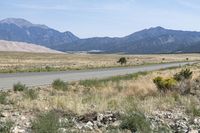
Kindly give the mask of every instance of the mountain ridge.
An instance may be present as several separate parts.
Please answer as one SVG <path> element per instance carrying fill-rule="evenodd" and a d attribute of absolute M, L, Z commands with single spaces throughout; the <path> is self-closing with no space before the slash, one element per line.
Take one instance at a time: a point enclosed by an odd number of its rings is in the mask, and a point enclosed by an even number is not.
<path fill-rule="evenodd" d="M 98 37 L 83 39 L 78 40 L 67 44 L 67 45 L 63 46 L 59 46 L 59 48 L 65 49 L 67 51 L 84 51 L 99 50 L 103 51 L 107 53 L 120 52 L 135 54 L 141 54 L 162 53 L 176 53 L 181 51 L 182 52 L 186 52 L 185 47 L 189 47 L 195 43 L 200 42 L 200 32 L 192 31 L 187 31 L 175 30 L 167 29 L 160 27 L 155 27 L 153 28 L 145 29 L 134 33 L 124 37 L 118 38 L 112 38 Z M 199 52 L 200 52 L 200 48 L 199 50 L 195 50 Z M 192 50 L 190 51 L 186 51 L 189 52 L 193 52 Z"/>
<path fill-rule="evenodd" d="M 45 25 L 32 24 L 32 23 L 24 19 L 19 19 L 9 18 L 0 21 L 0 39 L 12 41 L 16 41 L 32 43 L 40 45 L 61 51 L 102 51 L 106 53 L 113 53 L 120 52 L 134 54 L 148 54 L 161 53 L 196 52 L 200 52 L 200 32 L 194 31 L 188 31 L 178 30 L 166 29 L 160 26 L 148 28 L 131 34 L 123 37 L 96 37 L 81 39 L 79 38 L 69 31 L 64 32 L 60 32 L 49 27 Z"/>

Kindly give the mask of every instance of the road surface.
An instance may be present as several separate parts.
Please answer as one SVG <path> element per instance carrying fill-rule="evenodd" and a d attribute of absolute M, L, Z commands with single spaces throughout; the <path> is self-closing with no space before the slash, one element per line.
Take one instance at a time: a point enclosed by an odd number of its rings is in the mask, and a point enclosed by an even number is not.
<path fill-rule="evenodd" d="M 160 69 L 172 67 L 181 66 L 188 64 L 192 64 L 195 62 L 185 63 L 187 62 L 183 62 L 181 63 L 177 63 L 161 64 L 145 66 L 141 66 L 125 68 L 115 68 L 103 69 L 83 70 L 74 71 L 56 72 L 47 72 L 27 73 L 22 73 L 4 74 L 0 74 L 0 89 L 12 89 L 13 85 L 14 84 L 18 82 L 25 84 L 30 87 L 33 86 L 49 85 L 50 84 L 56 79 L 61 79 L 68 82 L 72 81 L 76 81 L 89 79 L 98 78 L 104 78 L 113 76 L 122 75 L 140 72 L 147 71 L 157 70 Z"/>

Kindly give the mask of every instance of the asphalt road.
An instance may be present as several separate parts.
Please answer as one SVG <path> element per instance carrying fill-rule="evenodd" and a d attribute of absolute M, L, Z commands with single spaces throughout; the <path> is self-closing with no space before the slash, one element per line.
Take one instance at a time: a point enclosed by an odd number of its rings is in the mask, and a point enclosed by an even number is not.
<path fill-rule="evenodd" d="M 48 85 L 52 83 L 55 79 L 62 79 L 62 80 L 70 82 L 71 81 L 76 81 L 88 79 L 99 78 L 104 78 L 113 76 L 122 75 L 140 72 L 147 71 L 157 70 L 160 69 L 172 67 L 181 66 L 188 64 L 192 64 L 195 62 L 185 63 L 187 62 L 183 62 L 181 63 L 177 63 L 161 64 L 145 66 L 141 66 L 125 68 L 115 68 L 103 69 L 83 70 L 72 71 L 58 72 L 46 72 L 28 73 L 24 73 L 4 74 L 0 74 L 0 89 L 11 89 L 15 83 L 20 82 L 27 85 L 28 86 L 33 86 Z"/>

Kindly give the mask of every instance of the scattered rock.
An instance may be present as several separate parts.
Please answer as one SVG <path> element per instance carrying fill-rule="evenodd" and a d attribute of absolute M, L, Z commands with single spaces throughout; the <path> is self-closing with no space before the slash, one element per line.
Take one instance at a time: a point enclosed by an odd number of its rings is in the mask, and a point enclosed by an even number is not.
<path fill-rule="evenodd" d="M 109 126 L 109 125 L 116 126 L 114 127 L 119 126 L 119 120 L 117 123 L 117 119 L 118 120 L 120 115 L 118 114 L 120 113 L 108 111 L 103 113 L 98 113 L 94 112 L 92 113 L 88 113 L 86 114 L 73 119 L 73 121 L 76 126 L 76 128 L 80 129 L 84 129 L 83 128 L 87 130 L 87 129 L 92 130 L 99 130 L 99 129 L 104 127 L 105 128 Z"/>
<path fill-rule="evenodd" d="M 165 126 L 169 128 L 171 130 L 175 132 L 188 133 L 193 133 L 195 131 L 199 131 L 196 129 L 200 129 L 200 118 L 195 118 L 191 124 L 191 122 L 189 116 L 184 113 L 181 109 L 176 109 L 178 110 L 168 111 L 154 111 L 153 115 L 148 117 L 150 120 L 152 124 L 152 128 L 154 129 L 158 129 L 158 127 Z"/>
<path fill-rule="evenodd" d="M 93 123 L 89 121 L 89 122 L 86 123 L 84 127 L 86 129 L 94 130 L 93 129 L 94 124 Z"/>

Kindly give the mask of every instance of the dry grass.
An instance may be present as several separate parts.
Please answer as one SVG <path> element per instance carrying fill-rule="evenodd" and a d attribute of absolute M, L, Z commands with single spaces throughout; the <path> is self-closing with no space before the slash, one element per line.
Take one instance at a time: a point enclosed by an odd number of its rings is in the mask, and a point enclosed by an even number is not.
<path fill-rule="evenodd" d="M 60 109 L 66 111 L 72 111 L 78 114 L 82 114 L 95 111 L 100 112 L 110 110 L 127 111 L 125 110 L 131 107 L 136 107 L 144 112 L 148 113 L 152 113 L 154 110 L 159 109 L 165 110 L 176 107 L 177 103 L 176 99 L 173 93 L 168 94 L 163 96 L 157 92 L 157 89 L 152 80 L 157 76 L 169 77 L 173 75 L 181 70 L 181 68 L 175 68 L 177 69 L 163 70 L 157 71 L 146 74 L 138 75 L 130 79 L 124 78 L 127 80 L 118 80 L 103 82 L 101 86 L 87 86 L 81 85 L 77 82 L 69 85 L 69 91 L 61 91 L 55 90 L 50 86 L 38 89 L 38 98 L 33 100 L 27 99 L 23 97 L 23 92 L 13 93 L 15 92 L 10 92 L 9 100 L 10 99 L 16 108 L 28 110 L 36 110 L 41 112 L 53 109 Z M 198 101 L 190 96 L 180 96 L 178 104 L 181 104 L 187 108 L 187 106 L 190 106 L 191 101 Z M 188 66 L 194 73 L 193 78 L 199 77 L 200 69 L 200 64 L 192 66 Z"/>
<path fill-rule="evenodd" d="M 59 54 L 37 53 L 33 53 L 11 52 L 0 52 L 0 72 L 7 72 L 40 71 L 50 71 L 67 70 L 86 69 L 95 68 L 116 67 L 121 66 L 117 62 L 120 57 L 127 57 L 128 61 L 127 66 L 137 65 L 141 65 L 157 63 L 175 62 L 180 61 L 187 61 L 186 58 L 190 59 L 189 60 L 189 61 L 200 60 L 200 58 L 199 54 L 172 54 L 166 55 L 168 54 L 158 55 L 127 55 L 105 54 Z"/>

